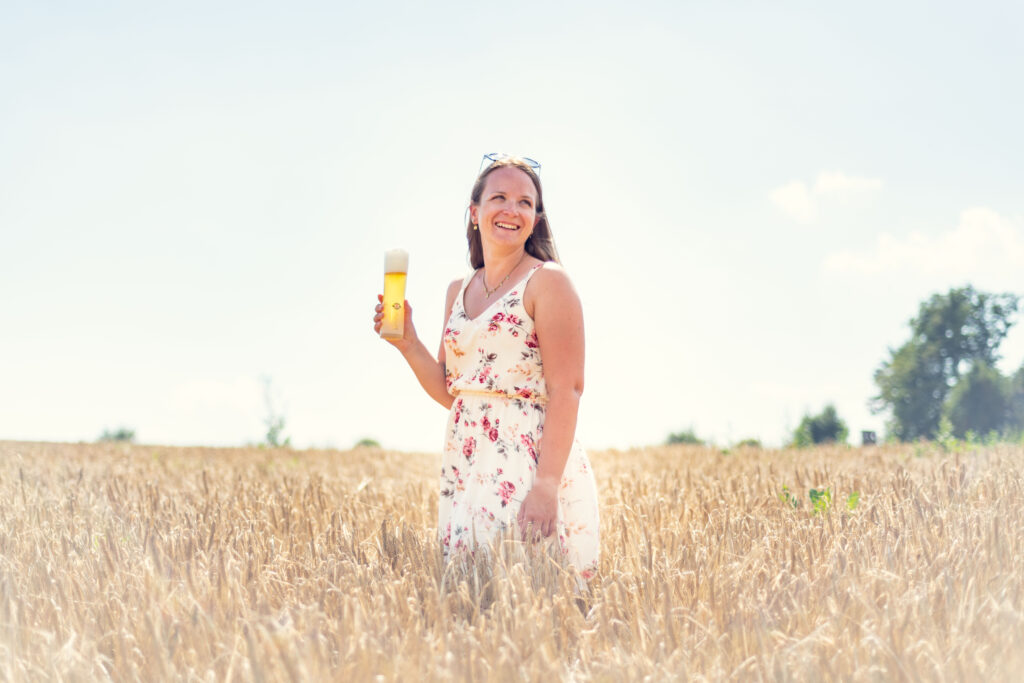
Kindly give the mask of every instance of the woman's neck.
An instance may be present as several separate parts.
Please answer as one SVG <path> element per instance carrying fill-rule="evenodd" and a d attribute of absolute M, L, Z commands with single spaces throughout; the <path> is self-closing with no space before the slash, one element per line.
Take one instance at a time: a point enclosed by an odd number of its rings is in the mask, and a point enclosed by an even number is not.
<path fill-rule="evenodd" d="M 528 257 L 524 247 L 509 251 L 484 250 L 484 266 L 488 280 L 494 280 L 489 284 L 493 285 L 503 277 L 509 273 L 518 265 Z"/>

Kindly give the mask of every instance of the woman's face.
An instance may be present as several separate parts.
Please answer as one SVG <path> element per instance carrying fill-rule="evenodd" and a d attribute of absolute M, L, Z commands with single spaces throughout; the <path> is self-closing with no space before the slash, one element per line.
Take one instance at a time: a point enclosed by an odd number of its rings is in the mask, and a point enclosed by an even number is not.
<path fill-rule="evenodd" d="M 484 243 L 513 246 L 525 244 L 537 223 L 536 196 L 536 189 L 530 177 L 523 171 L 515 167 L 507 166 L 493 171 L 487 176 L 479 204 L 470 206 L 471 216 L 474 223 L 478 224 L 481 238 Z"/>

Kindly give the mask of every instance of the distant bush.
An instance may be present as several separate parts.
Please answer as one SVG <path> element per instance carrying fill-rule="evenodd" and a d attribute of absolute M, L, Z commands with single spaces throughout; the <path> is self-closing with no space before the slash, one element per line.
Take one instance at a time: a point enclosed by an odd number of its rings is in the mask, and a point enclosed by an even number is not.
<path fill-rule="evenodd" d="M 735 448 L 741 448 L 745 447 L 750 448 L 762 448 L 762 444 L 759 439 L 753 438 L 747 438 L 735 444 Z"/>
<path fill-rule="evenodd" d="M 847 425 L 838 415 L 835 406 L 830 404 L 825 407 L 821 413 L 815 416 L 805 415 L 800 424 L 795 431 L 793 436 L 792 445 L 796 447 L 807 447 L 815 444 L 830 443 L 845 443 L 848 433 Z"/>
<path fill-rule="evenodd" d="M 964 440 L 968 433 L 985 434 L 992 432 L 999 432 L 1007 428 L 1011 411 L 1011 382 L 1006 379 L 994 368 L 982 361 L 978 361 L 959 380 L 950 392 L 944 405 L 943 417 L 948 418 L 952 426 L 953 435 Z"/>
<path fill-rule="evenodd" d="M 679 444 L 704 445 L 704 441 L 697 437 L 692 429 L 689 429 L 684 431 L 670 434 L 667 439 L 666 444 L 670 445 Z"/>
<path fill-rule="evenodd" d="M 1024 434 L 1024 363 L 1021 368 L 1014 374 L 1010 380 L 1008 395 L 1010 429 L 1015 432 Z"/>
<path fill-rule="evenodd" d="M 362 438 L 355 444 L 354 448 L 379 448 L 381 447 L 379 442 L 371 438 Z"/>
<path fill-rule="evenodd" d="M 267 429 L 265 444 L 270 447 L 291 447 L 290 437 L 284 435 L 286 420 L 283 410 L 277 407 L 273 394 L 271 377 L 267 376 L 262 376 L 264 401 L 267 413 L 264 422 Z"/>
<path fill-rule="evenodd" d="M 121 427 L 116 430 L 105 430 L 99 438 L 98 441 L 103 442 L 124 442 L 129 443 L 134 442 L 136 434 L 134 430 L 125 427 Z"/>

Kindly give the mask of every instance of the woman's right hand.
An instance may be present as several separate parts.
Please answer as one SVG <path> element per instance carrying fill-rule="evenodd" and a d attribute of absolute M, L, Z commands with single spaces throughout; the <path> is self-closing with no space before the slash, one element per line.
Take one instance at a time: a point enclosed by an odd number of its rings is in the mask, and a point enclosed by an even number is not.
<path fill-rule="evenodd" d="M 403 336 L 401 339 L 384 339 L 404 353 L 407 349 L 411 347 L 417 338 L 416 332 L 412 320 L 412 309 L 407 300 L 403 302 L 405 314 Z M 378 294 L 378 303 L 375 308 L 374 323 L 374 330 L 379 336 L 382 324 L 383 314 L 383 295 Z"/>

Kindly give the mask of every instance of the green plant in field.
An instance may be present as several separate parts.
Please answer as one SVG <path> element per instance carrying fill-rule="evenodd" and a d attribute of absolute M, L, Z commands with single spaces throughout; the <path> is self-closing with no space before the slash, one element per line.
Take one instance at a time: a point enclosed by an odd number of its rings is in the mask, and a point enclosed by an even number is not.
<path fill-rule="evenodd" d="M 791 492 L 788 486 L 784 485 L 778 497 L 784 503 L 793 508 L 799 508 L 801 501 L 795 496 Z"/>
<path fill-rule="evenodd" d="M 832 506 L 833 496 L 830 488 L 825 487 L 820 489 L 812 488 L 807 492 L 810 503 L 810 513 L 815 515 L 819 513 L 829 513 Z M 787 506 L 796 510 L 801 507 L 802 500 L 795 495 L 788 485 L 784 485 L 777 497 Z M 845 503 L 847 511 L 853 511 L 859 503 L 860 491 L 854 491 L 845 498 Z"/>
<path fill-rule="evenodd" d="M 813 488 L 809 490 L 809 496 L 814 514 L 828 512 L 832 499 L 831 491 L 829 488 L 817 489 Z"/>

